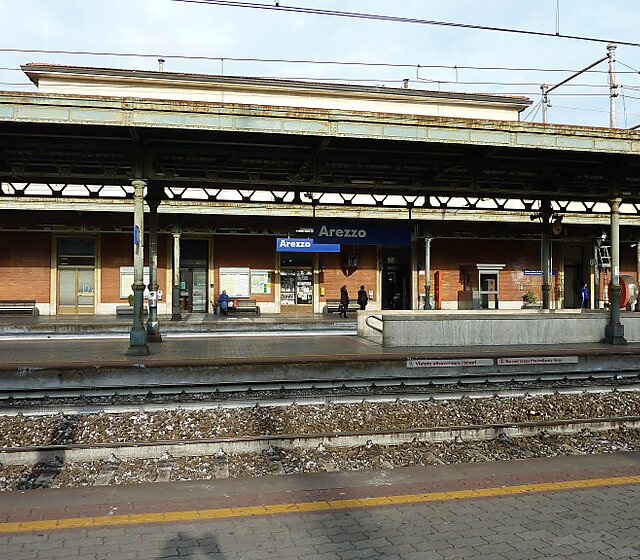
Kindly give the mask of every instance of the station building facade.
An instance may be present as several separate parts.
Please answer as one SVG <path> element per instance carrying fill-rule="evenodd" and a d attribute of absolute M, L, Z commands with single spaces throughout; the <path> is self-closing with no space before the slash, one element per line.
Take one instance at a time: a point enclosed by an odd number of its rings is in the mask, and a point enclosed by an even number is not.
<path fill-rule="evenodd" d="M 180 309 L 190 313 L 213 313 L 219 293 L 225 288 L 232 299 L 255 299 L 263 313 L 303 314 L 324 312 L 328 300 L 340 299 L 340 286 L 346 285 L 353 300 L 361 284 L 369 294 L 369 309 L 422 309 L 425 302 L 425 239 L 421 228 L 430 227 L 430 282 L 433 309 L 520 309 L 528 291 L 541 300 L 540 244 L 534 223 L 412 222 L 409 245 L 340 244 L 329 253 L 309 235 L 314 226 L 308 219 L 286 220 L 245 217 L 241 220 L 220 216 L 180 216 Z M 79 225 L 77 212 L 11 212 L 1 211 L 3 225 L 0 236 L 0 300 L 35 300 L 41 314 L 115 314 L 117 306 L 128 304 L 133 274 L 128 213 L 104 213 L 84 211 Z M 606 303 L 607 268 L 598 270 L 591 238 L 594 227 L 568 224 L 569 236 L 553 241 L 552 303 L 554 308 L 578 308 L 581 283 L 588 283 L 592 306 Z M 161 215 L 158 242 L 159 313 L 172 313 L 173 253 L 175 242 L 175 216 Z M 636 249 L 630 241 L 621 245 L 621 276 L 636 277 Z M 344 221 L 345 230 L 354 224 L 360 231 L 372 223 L 381 233 L 387 228 L 405 228 L 407 224 L 352 219 Z M 325 224 L 319 219 L 316 228 Z"/>
<path fill-rule="evenodd" d="M 211 203 L 199 201 L 196 194 L 192 202 L 166 199 L 159 206 L 158 260 L 159 314 L 172 313 L 174 280 L 178 278 L 180 310 L 192 313 L 212 313 L 223 288 L 234 299 L 255 299 L 263 313 L 299 314 L 322 313 L 329 301 L 339 299 L 341 285 L 346 285 L 353 300 L 361 285 L 369 293 L 369 309 L 423 309 L 429 284 L 433 309 L 519 309 L 529 291 L 541 301 L 541 260 L 540 227 L 526 211 L 405 209 L 375 204 L 340 204 L 340 198 L 312 211 L 294 202 L 280 206 L 269 203 L 233 201 Z M 32 186 L 29 198 L 12 196 L 11 185 L 3 184 L 0 199 L 0 300 L 35 300 L 41 314 L 115 314 L 117 307 L 128 304 L 133 278 L 131 232 L 132 203 L 128 200 L 101 200 L 81 194 L 75 198 L 54 200 L 38 194 L 38 185 Z M 522 98 L 269 80 L 118 70 L 29 65 L 22 67 L 42 92 L 66 95 L 88 95 L 127 99 L 172 99 L 203 103 L 257 103 L 268 107 L 323 108 L 455 118 L 516 120 L 530 102 Z M 596 241 L 608 223 L 608 215 L 594 216 L 567 216 L 552 241 L 552 307 L 578 308 L 581 283 L 589 284 L 591 307 L 606 303 L 607 270 Z M 634 241 L 635 216 L 622 216 L 621 274 L 636 277 L 638 257 Z"/>

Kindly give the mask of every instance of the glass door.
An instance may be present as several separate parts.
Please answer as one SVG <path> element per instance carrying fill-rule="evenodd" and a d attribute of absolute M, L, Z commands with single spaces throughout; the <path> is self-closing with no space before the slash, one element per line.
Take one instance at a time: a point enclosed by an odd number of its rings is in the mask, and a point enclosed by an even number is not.
<path fill-rule="evenodd" d="M 61 268 L 59 271 L 58 282 L 59 289 L 58 306 L 58 312 L 64 314 L 93 314 L 95 309 L 94 269 L 78 268 Z"/>
<path fill-rule="evenodd" d="M 296 273 L 296 305 L 307 306 L 312 304 L 313 300 L 313 274 L 311 270 L 298 270 Z"/>
<path fill-rule="evenodd" d="M 180 308 L 184 311 L 196 313 L 207 313 L 207 268 L 201 268 L 189 267 L 180 269 Z"/>
<path fill-rule="evenodd" d="M 479 280 L 480 288 L 479 292 L 480 300 L 480 309 L 498 309 L 498 275 L 495 271 L 490 273 L 484 272 L 480 272 L 480 282 Z"/>
<path fill-rule="evenodd" d="M 280 273 L 281 281 L 281 312 L 286 313 L 312 313 L 313 309 L 313 271 L 310 269 L 281 269 Z"/>
<path fill-rule="evenodd" d="M 58 293 L 57 312 L 61 314 L 95 314 L 95 240 L 91 238 L 58 238 L 57 243 L 58 285 Z"/>
<path fill-rule="evenodd" d="M 296 272 L 293 270 L 281 270 L 280 274 L 281 278 L 281 306 L 292 307 L 296 305 L 295 296 L 296 291 L 295 284 Z"/>
<path fill-rule="evenodd" d="M 191 270 L 191 312 L 207 313 L 207 268 L 195 268 Z"/>

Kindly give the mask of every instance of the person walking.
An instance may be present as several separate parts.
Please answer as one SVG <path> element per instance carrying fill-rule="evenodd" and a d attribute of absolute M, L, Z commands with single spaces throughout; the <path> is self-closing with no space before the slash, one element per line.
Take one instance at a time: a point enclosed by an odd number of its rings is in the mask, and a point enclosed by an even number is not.
<path fill-rule="evenodd" d="M 360 310 L 365 310 L 368 302 L 368 297 L 364 285 L 360 285 L 360 289 L 357 293 L 357 302 L 360 306 Z"/>
<path fill-rule="evenodd" d="M 588 308 L 589 306 L 589 298 L 588 287 L 587 283 L 583 283 L 581 289 L 580 296 L 581 294 L 581 308 Z"/>
<path fill-rule="evenodd" d="M 227 314 L 228 307 L 229 301 L 229 297 L 227 294 L 226 290 L 223 290 L 219 297 L 218 302 L 222 314 L 226 316 Z"/>
<path fill-rule="evenodd" d="M 350 302 L 347 287 L 346 285 L 343 285 L 340 290 L 340 316 L 346 319 L 347 315 L 348 307 Z"/>

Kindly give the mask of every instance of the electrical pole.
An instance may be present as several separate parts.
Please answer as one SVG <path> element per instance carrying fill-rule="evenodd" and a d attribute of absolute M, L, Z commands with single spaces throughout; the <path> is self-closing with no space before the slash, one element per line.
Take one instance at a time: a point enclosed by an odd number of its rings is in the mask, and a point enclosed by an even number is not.
<path fill-rule="evenodd" d="M 609 65 L 609 75 L 610 97 L 610 128 L 616 128 L 616 107 L 617 87 L 615 81 L 615 56 L 616 44 L 610 44 L 607 46 Z"/>

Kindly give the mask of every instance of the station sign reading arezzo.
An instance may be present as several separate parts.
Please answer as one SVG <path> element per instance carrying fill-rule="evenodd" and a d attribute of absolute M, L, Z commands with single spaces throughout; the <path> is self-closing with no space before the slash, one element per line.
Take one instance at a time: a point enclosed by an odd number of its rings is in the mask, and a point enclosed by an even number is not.
<path fill-rule="evenodd" d="M 340 252 L 340 244 L 320 244 L 311 239 L 301 238 L 277 238 L 276 248 L 278 252 L 300 252 L 319 253 Z"/>
<path fill-rule="evenodd" d="M 314 226 L 314 242 L 319 243 L 338 243 L 346 245 L 360 245 L 405 246 L 411 244 L 411 231 L 408 224 L 395 225 L 372 224 L 360 222 L 332 222 L 330 223 L 320 223 Z"/>

